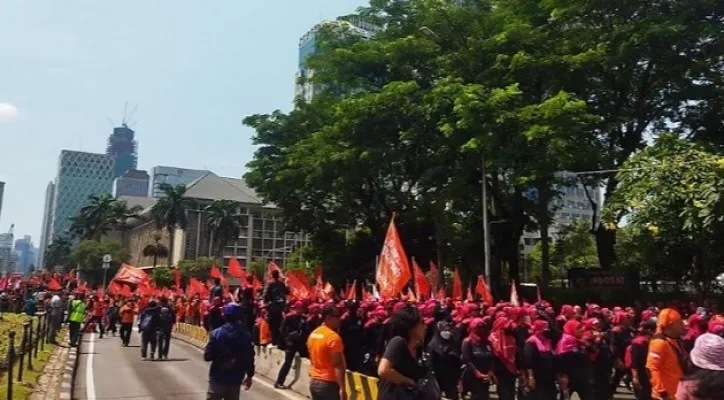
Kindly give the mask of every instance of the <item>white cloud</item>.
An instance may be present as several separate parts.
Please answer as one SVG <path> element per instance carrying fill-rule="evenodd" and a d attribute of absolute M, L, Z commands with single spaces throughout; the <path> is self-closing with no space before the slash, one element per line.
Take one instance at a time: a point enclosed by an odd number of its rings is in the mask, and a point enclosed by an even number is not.
<path fill-rule="evenodd" d="M 18 116 L 19 112 L 17 107 L 9 103 L 4 103 L 0 102 L 0 122 L 10 121 L 14 119 Z"/>

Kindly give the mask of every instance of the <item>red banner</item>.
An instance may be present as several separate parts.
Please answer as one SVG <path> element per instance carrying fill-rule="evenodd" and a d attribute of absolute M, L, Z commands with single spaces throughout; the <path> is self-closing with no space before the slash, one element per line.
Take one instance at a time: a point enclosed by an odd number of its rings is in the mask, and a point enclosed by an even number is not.
<path fill-rule="evenodd" d="M 413 258 L 412 262 L 413 266 L 414 278 L 417 295 L 421 298 L 429 298 L 431 294 L 431 286 L 422 270 L 421 269 Z"/>
<path fill-rule="evenodd" d="M 139 283 L 151 280 L 147 273 L 139 268 L 131 266 L 127 264 L 122 264 L 120 268 L 112 280 L 113 281 L 134 284 L 138 285 Z"/>
<path fill-rule="evenodd" d="M 411 276 L 408 260 L 396 228 L 393 215 L 390 223 L 379 259 L 379 263 L 376 273 L 376 280 L 379 286 L 381 295 L 385 298 L 392 298 L 398 295 L 407 284 Z"/>

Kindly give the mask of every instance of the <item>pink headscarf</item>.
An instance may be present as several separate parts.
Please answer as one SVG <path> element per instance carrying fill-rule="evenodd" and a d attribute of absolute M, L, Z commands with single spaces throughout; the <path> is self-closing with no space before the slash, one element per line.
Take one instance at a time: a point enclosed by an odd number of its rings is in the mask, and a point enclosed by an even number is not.
<path fill-rule="evenodd" d="M 577 331 L 581 323 L 573 318 L 572 320 L 567 321 L 563 328 L 563 334 L 560 340 L 557 345 L 556 350 L 557 355 L 563 354 L 575 351 L 580 347 L 580 341 L 578 337 L 577 338 L 578 332 Z"/>
<path fill-rule="evenodd" d="M 542 320 L 535 320 L 532 326 L 532 332 L 531 336 L 527 339 L 526 343 L 532 343 L 535 345 L 539 352 L 552 352 L 552 344 L 549 338 L 545 337 L 545 332 L 549 331 L 549 322 Z"/>

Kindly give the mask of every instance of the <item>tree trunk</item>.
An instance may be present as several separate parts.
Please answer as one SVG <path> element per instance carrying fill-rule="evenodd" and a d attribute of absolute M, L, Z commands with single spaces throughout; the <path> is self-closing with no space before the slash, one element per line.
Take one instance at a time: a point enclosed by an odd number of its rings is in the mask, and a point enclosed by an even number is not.
<path fill-rule="evenodd" d="M 175 227 L 170 227 L 168 228 L 169 236 L 169 255 L 167 259 L 167 264 L 169 268 L 170 266 L 171 268 L 174 251 L 175 233 Z"/>
<path fill-rule="evenodd" d="M 213 230 L 214 229 L 210 230 L 209 250 L 209 257 L 212 257 L 213 249 L 214 234 Z"/>
<path fill-rule="evenodd" d="M 599 262 L 602 270 L 611 270 L 616 262 L 615 246 L 616 240 L 616 229 L 607 229 L 600 223 L 595 232 L 596 244 Z"/>
<path fill-rule="evenodd" d="M 153 268 L 154 270 L 157 264 L 157 261 L 158 255 L 156 252 L 153 257 Z"/>

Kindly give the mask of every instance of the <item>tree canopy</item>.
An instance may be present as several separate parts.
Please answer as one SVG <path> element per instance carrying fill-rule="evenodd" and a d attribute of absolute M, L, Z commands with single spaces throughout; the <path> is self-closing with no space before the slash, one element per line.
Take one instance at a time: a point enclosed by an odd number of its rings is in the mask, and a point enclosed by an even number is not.
<path fill-rule="evenodd" d="M 305 61 L 315 72 L 309 80 L 325 90 L 308 102 L 298 99 L 292 111 L 247 116 L 243 122 L 255 130 L 254 142 L 258 147 L 245 178 L 262 197 L 280 207 L 289 226 L 310 233 L 323 262 L 370 275 L 392 212 L 398 213 L 398 227 L 409 253 L 425 265 L 430 259 L 444 266 L 480 271 L 485 256 L 493 261 L 493 282 L 499 282 L 503 263 L 514 280 L 519 276 L 519 243 L 524 230 L 540 229 L 544 237 L 552 222 L 551 204 L 558 196 L 556 185 L 604 186 L 607 199 L 628 189 L 614 173 L 579 174 L 570 179 L 560 173 L 567 171 L 617 170 L 646 145 L 645 135 L 656 136 L 674 123 L 686 140 L 711 141 L 721 129 L 722 79 L 722 5 L 710 0 L 647 2 L 530 1 L 442 0 L 373 0 L 357 14 L 381 28 L 370 41 L 339 24 L 327 24 L 316 34 L 319 51 Z M 598 263 L 604 269 L 616 265 L 616 232 L 594 218 L 590 229 L 595 235 Z M 482 254 L 481 187 L 483 162 L 486 171 L 492 254 Z M 545 240 L 541 249 L 541 267 L 545 284 L 552 255 Z M 532 187 L 538 191 L 535 200 L 526 195 Z M 348 232 L 354 232 L 358 240 L 348 241 Z"/>

